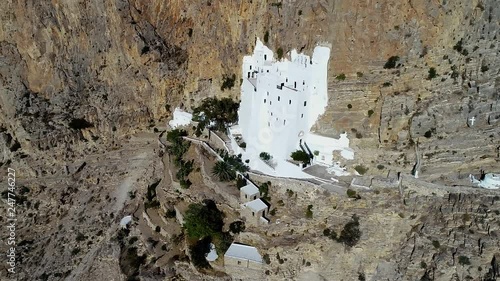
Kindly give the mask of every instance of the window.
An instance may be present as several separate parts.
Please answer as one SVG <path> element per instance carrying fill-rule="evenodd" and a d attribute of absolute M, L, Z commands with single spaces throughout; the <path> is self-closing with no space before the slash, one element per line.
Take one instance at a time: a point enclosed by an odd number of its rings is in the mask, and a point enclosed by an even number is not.
<path fill-rule="evenodd" d="M 304 101 L 304 106 L 306 106 L 306 101 Z"/>
<path fill-rule="evenodd" d="M 255 214 L 256 213 L 252 212 L 252 216 L 255 216 Z"/>
<path fill-rule="evenodd" d="M 267 92 L 267 96 L 269 96 L 269 92 Z"/>
<path fill-rule="evenodd" d="M 301 114 L 301 118 L 305 117 L 304 116 L 304 114 Z"/>
<path fill-rule="evenodd" d="M 303 80 L 303 85 L 305 85 L 305 80 Z"/>
<path fill-rule="evenodd" d="M 278 96 L 278 101 L 280 101 L 280 96 Z"/>
<path fill-rule="evenodd" d="M 250 78 L 251 74 L 249 71 L 248 74 L 247 78 Z"/>
<path fill-rule="evenodd" d="M 247 199 L 247 195 L 245 195 L 245 199 Z"/>
<path fill-rule="evenodd" d="M 286 82 L 288 82 L 288 78 L 286 78 Z"/>
<path fill-rule="evenodd" d="M 250 64 L 250 70 L 252 70 L 252 66 Z"/>
<path fill-rule="evenodd" d="M 253 199 L 255 200 L 257 198 L 256 195 L 255 195 Z"/>
<path fill-rule="evenodd" d="M 291 104 L 291 100 L 289 100 L 289 104 Z"/>
<path fill-rule="evenodd" d="M 287 124 L 286 123 L 286 120 L 284 120 L 283 125 Z"/>
<path fill-rule="evenodd" d="M 295 80 L 294 84 L 294 88 L 297 88 L 297 82 Z"/>
<path fill-rule="evenodd" d="M 266 99 L 264 99 L 264 103 L 266 103 Z"/>
<path fill-rule="evenodd" d="M 273 116 L 273 113 L 271 111 L 271 116 Z"/>
<path fill-rule="evenodd" d="M 265 53 L 264 58 L 264 60 L 267 60 L 267 55 Z"/>
<path fill-rule="evenodd" d="M 270 127 L 270 122 L 268 122 L 268 127 Z"/>
<path fill-rule="evenodd" d="M 272 101 L 270 101 L 270 105 L 272 105 Z"/>

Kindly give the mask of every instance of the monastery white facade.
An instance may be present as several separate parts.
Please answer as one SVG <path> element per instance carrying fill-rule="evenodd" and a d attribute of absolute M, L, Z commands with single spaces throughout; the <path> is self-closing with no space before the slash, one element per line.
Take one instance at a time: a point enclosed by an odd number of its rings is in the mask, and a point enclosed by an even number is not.
<path fill-rule="evenodd" d="M 330 51 L 329 47 L 317 46 L 314 50 L 312 58 L 303 54 L 299 54 L 294 49 L 290 54 L 290 60 L 284 59 L 280 61 L 276 61 L 272 51 L 257 40 L 253 55 L 244 57 L 242 69 L 243 80 L 241 88 L 241 99 L 238 126 L 231 128 L 231 136 L 241 135 L 247 146 L 239 151 L 246 159 L 250 159 L 250 166 L 254 169 L 260 170 L 265 169 L 259 162 L 258 155 L 262 152 L 268 152 L 277 164 L 275 168 L 275 174 L 281 171 L 292 169 L 291 164 L 285 161 L 293 151 L 303 150 L 314 156 L 314 162 L 328 166 L 334 165 L 333 150 L 339 150 L 344 158 L 352 159 L 354 155 L 349 148 L 349 141 L 345 133 L 340 139 L 328 138 L 311 133 L 310 130 L 320 115 L 323 114 L 328 103 L 327 84 L 327 73 Z M 269 174 L 273 171 L 262 171 Z"/>

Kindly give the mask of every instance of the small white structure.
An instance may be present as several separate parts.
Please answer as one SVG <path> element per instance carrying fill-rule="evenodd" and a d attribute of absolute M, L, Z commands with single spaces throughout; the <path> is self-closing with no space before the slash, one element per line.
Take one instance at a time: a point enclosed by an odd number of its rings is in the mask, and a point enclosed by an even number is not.
<path fill-rule="evenodd" d="M 224 256 L 224 266 L 235 266 L 253 269 L 258 269 L 258 270 L 262 268 L 263 260 L 261 256 L 256 248 L 251 246 L 236 243 L 232 243 L 226 252 Z"/>
<path fill-rule="evenodd" d="M 179 108 L 175 108 L 173 115 L 173 119 L 169 122 L 170 127 L 174 129 L 180 126 L 185 126 L 190 124 L 192 120 L 192 114 L 184 111 Z"/>
<path fill-rule="evenodd" d="M 129 215 L 124 217 L 123 217 L 120 222 L 120 227 L 122 228 L 126 228 L 128 224 L 132 221 L 132 217 Z"/>
<path fill-rule="evenodd" d="M 245 217 L 247 223 L 255 225 L 264 224 L 268 224 L 269 222 L 265 217 L 269 210 L 269 206 L 259 198 L 252 201 L 242 204 L 241 213 L 242 217 Z"/>
<path fill-rule="evenodd" d="M 211 243 L 210 244 L 210 251 L 206 256 L 206 260 L 210 262 L 215 261 L 218 257 L 215 247 L 215 245 Z"/>
<path fill-rule="evenodd" d="M 247 202 L 260 198 L 260 192 L 258 188 L 253 184 L 247 181 L 248 184 L 240 189 L 240 199 L 243 203 Z"/>
<path fill-rule="evenodd" d="M 474 176 L 470 175 L 469 176 L 470 179 L 472 183 L 476 184 L 480 187 L 488 189 L 500 189 L 500 174 L 488 173 L 487 172 L 482 180 L 477 180 Z"/>
<path fill-rule="evenodd" d="M 249 165 L 252 169 L 275 176 L 299 178 L 313 178 L 298 167 L 288 162 L 291 153 L 297 150 L 302 150 L 313 156 L 313 151 L 318 151 L 318 155 L 314 158 L 314 162 L 328 166 L 333 164 L 333 150 L 339 150 L 344 158 L 353 159 L 354 155 L 353 151 L 349 149 L 349 141 L 346 134 L 337 139 L 320 136 L 310 132 L 311 127 L 315 124 L 319 116 L 323 114 L 328 103 L 327 84 L 327 73 L 330 49 L 324 46 L 315 47 L 312 57 L 299 53 L 295 50 L 290 51 L 290 59 L 275 60 L 273 52 L 258 39 L 253 55 L 243 57 L 241 95 L 238 125 L 230 129 L 230 136 L 235 153 L 241 153 L 244 160 L 250 160 Z M 269 152 L 276 164 L 271 167 L 258 158 L 261 152 Z M 240 136 L 244 139 L 246 145 L 245 149 L 238 147 L 233 139 Z"/>

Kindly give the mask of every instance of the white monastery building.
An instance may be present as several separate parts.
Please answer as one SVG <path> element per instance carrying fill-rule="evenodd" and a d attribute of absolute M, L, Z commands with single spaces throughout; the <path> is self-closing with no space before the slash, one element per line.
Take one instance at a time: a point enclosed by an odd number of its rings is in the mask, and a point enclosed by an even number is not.
<path fill-rule="evenodd" d="M 340 139 L 329 138 L 313 134 L 310 130 L 319 116 L 323 114 L 328 103 L 327 84 L 327 73 L 330 51 L 329 47 L 319 46 L 315 47 L 312 57 L 302 54 L 298 54 L 295 49 L 290 52 L 290 59 L 276 60 L 272 51 L 264 45 L 258 38 L 253 55 L 244 57 L 242 69 L 243 80 L 241 88 L 241 99 L 238 125 L 230 128 L 230 134 L 233 139 L 233 149 L 238 153 L 242 153 L 244 159 L 250 159 L 250 168 L 276 176 L 286 176 L 304 178 L 310 177 L 298 167 L 286 161 L 295 150 L 303 150 L 314 156 L 314 163 L 329 166 L 334 165 L 333 151 L 338 150 L 345 159 L 353 159 L 354 153 L 349 147 L 349 140 L 346 134 L 341 135 Z M 271 167 L 259 159 L 260 152 L 266 152 L 270 154 L 275 165 Z M 246 143 L 246 149 L 239 148 L 234 140 L 239 135 Z"/>

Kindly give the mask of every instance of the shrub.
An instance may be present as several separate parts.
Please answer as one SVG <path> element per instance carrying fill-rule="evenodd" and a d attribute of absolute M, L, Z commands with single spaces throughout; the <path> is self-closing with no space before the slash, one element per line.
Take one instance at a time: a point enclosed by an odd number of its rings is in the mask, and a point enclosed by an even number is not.
<path fill-rule="evenodd" d="M 359 229 L 359 221 L 357 217 L 358 216 L 353 216 L 352 220 L 345 225 L 338 239 L 338 241 L 343 243 L 348 246 L 351 247 L 355 245 L 359 242 L 361 236 L 361 232 Z"/>
<path fill-rule="evenodd" d="M 175 209 L 170 209 L 166 211 L 165 217 L 168 218 L 174 218 L 176 217 L 176 213 Z"/>
<path fill-rule="evenodd" d="M 399 59 L 399 56 L 391 56 L 387 61 L 384 66 L 384 69 L 390 69 L 395 68 L 397 63 Z"/>
<path fill-rule="evenodd" d="M 441 248 L 440 247 L 440 243 L 438 242 L 440 241 L 434 240 L 432 242 L 433 247 L 437 249 Z"/>
<path fill-rule="evenodd" d="M 245 230 L 246 227 L 244 222 L 242 221 L 233 221 L 229 226 L 230 231 L 235 234 L 239 233 Z"/>
<path fill-rule="evenodd" d="M 313 205 L 308 205 L 307 209 L 306 210 L 306 218 L 311 219 L 313 217 L 313 213 L 312 211 Z"/>
<path fill-rule="evenodd" d="M 358 197 L 357 192 L 351 189 L 347 189 L 347 191 L 346 192 L 348 197 L 351 198 L 356 198 Z"/>
<path fill-rule="evenodd" d="M 363 77 L 363 74 L 364 73 L 360 72 L 355 73 L 358 75 L 356 76 L 360 78 Z"/>
<path fill-rule="evenodd" d="M 357 165 L 353 168 L 361 175 L 364 175 L 368 170 L 368 168 L 362 165 Z"/>
<path fill-rule="evenodd" d="M 348 109 L 352 109 L 352 104 L 348 104 L 347 107 Z"/>
<path fill-rule="evenodd" d="M 331 231 L 330 230 L 329 228 L 325 228 L 323 231 L 323 235 L 326 236 L 330 236 Z"/>
<path fill-rule="evenodd" d="M 428 72 L 428 76 L 427 79 L 430 80 L 436 77 L 437 77 L 437 73 L 435 68 L 433 67 L 431 67 Z"/>
<path fill-rule="evenodd" d="M 287 188 L 286 192 L 288 196 L 288 197 L 292 197 L 294 194 L 294 192 L 292 190 L 288 189 Z"/>
<path fill-rule="evenodd" d="M 243 143 L 239 144 L 239 147 L 244 148 L 246 148 L 246 142 L 241 142 Z"/>
<path fill-rule="evenodd" d="M 271 159 L 272 158 L 270 154 L 266 152 L 261 152 L 259 156 L 262 160 L 267 161 Z"/>
<path fill-rule="evenodd" d="M 481 68 L 481 72 L 485 72 L 489 70 L 489 67 L 486 65 L 482 65 Z"/>
<path fill-rule="evenodd" d="M 384 82 L 382 85 L 382 87 L 388 87 L 392 86 L 392 83 L 387 81 L 388 82 Z"/>
<path fill-rule="evenodd" d="M 277 210 L 278 209 L 274 208 L 268 213 L 271 213 L 269 214 L 273 216 L 276 215 Z"/>
<path fill-rule="evenodd" d="M 338 75 L 337 74 L 336 79 L 342 81 L 346 79 L 346 75 L 344 73 L 342 73 Z"/>
<path fill-rule="evenodd" d="M 160 226 L 156 226 L 155 228 L 155 232 L 159 233 L 160 231 L 161 233 L 161 227 Z"/>
<path fill-rule="evenodd" d="M 471 263 L 470 264 L 470 259 L 468 257 L 464 256 L 459 256 L 458 260 L 459 262 L 459 264 L 464 265 L 470 265 Z"/>
<path fill-rule="evenodd" d="M 226 89 L 231 89 L 234 85 L 236 79 L 236 75 L 234 74 L 230 75 L 232 76 L 223 76 L 223 82 L 221 86 L 221 91 L 224 91 Z"/>
<path fill-rule="evenodd" d="M 247 183 L 246 179 L 240 176 L 238 176 L 236 181 L 236 185 L 238 189 L 239 189 L 247 185 Z"/>
<path fill-rule="evenodd" d="M 374 113 L 375 112 L 371 109 L 369 110 L 368 111 L 368 117 L 371 117 Z"/>
<path fill-rule="evenodd" d="M 269 40 L 269 31 L 266 31 L 263 38 L 265 44 L 267 44 Z"/>
<path fill-rule="evenodd" d="M 381 164 L 378 164 L 377 167 L 377 169 L 382 170 L 386 167 L 385 166 Z"/>
<path fill-rule="evenodd" d="M 283 50 L 280 46 L 277 50 L 277 56 L 278 60 L 281 60 L 283 57 Z"/>
<path fill-rule="evenodd" d="M 312 153 L 316 156 L 320 155 L 319 154 L 319 152 L 320 151 L 316 150 Z"/>
<path fill-rule="evenodd" d="M 428 132 L 427 130 L 424 134 L 424 137 L 429 138 L 431 138 L 432 134 L 432 132 L 430 129 Z"/>
<path fill-rule="evenodd" d="M 266 264 L 270 264 L 271 263 L 269 253 L 268 255 L 267 253 L 263 255 L 263 260 L 264 260 Z"/>

